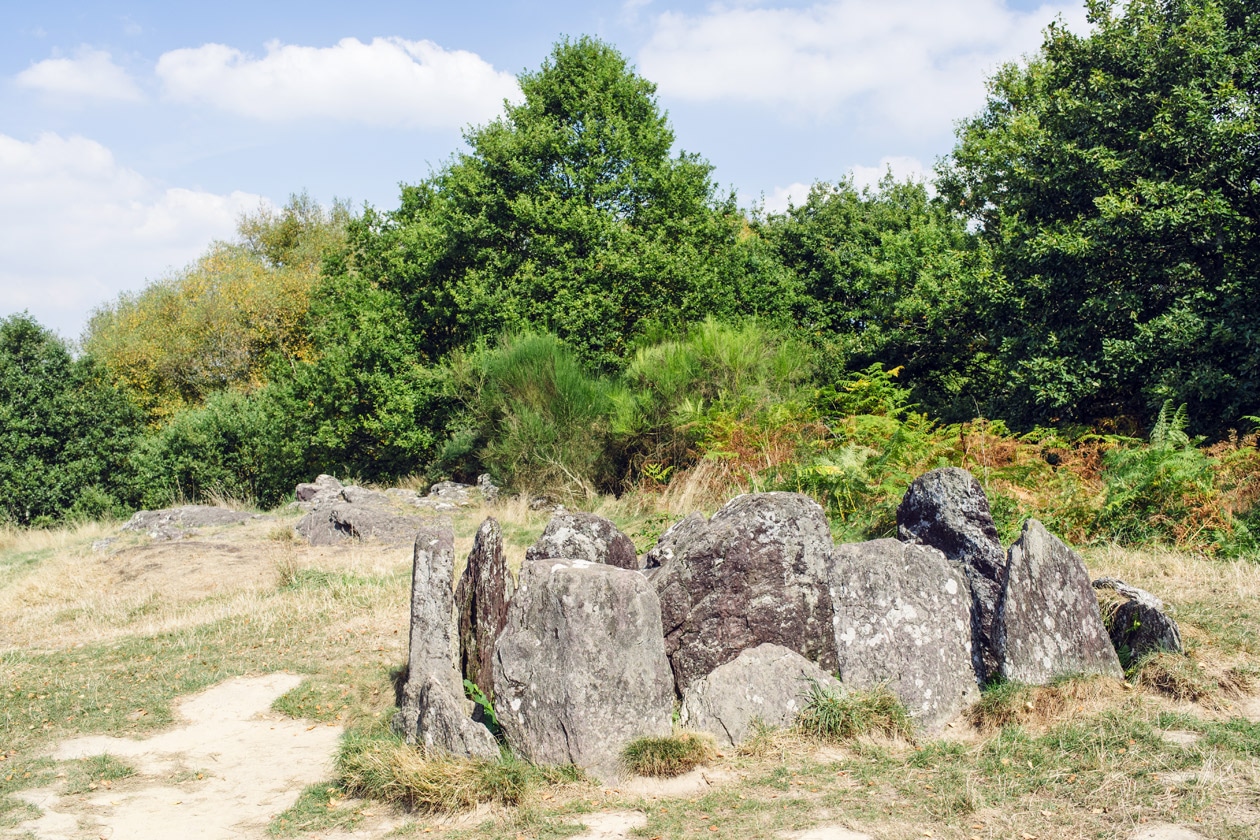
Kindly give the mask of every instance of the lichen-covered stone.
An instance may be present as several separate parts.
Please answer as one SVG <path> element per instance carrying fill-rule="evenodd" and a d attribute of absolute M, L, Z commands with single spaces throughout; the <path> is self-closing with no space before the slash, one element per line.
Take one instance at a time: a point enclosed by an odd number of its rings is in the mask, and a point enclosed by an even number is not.
<path fill-rule="evenodd" d="M 828 589 L 827 559 L 832 546 L 828 522 L 822 508 L 812 499 L 797 493 L 776 492 L 740 495 L 729 502 L 708 520 L 690 517 L 667 531 L 649 557 L 649 563 L 660 567 L 650 578 L 660 596 L 666 644 L 679 695 L 698 679 L 738 656 L 742 651 L 769 642 L 790 648 L 829 672 L 836 668 L 831 599 Z"/>
<path fill-rule="evenodd" d="M 813 683 L 837 693 L 844 689 L 836 679 L 797 653 L 779 645 L 766 643 L 742 652 L 732 661 L 718 667 L 708 675 L 695 681 L 683 695 L 679 721 L 685 728 L 711 733 L 720 744 L 737 745 L 755 733 L 756 723 L 781 728 L 791 726 L 804 707 Z"/>
<path fill-rule="evenodd" d="M 214 506 L 200 505 L 186 505 L 177 507 L 150 511 L 139 511 L 131 517 L 121 530 L 144 533 L 156 541 L 178 540 L 186 536 L 194 529 L 204 527 L 224 526 L 243 522 L 253 518 L 252 514 Z"/>
<path fill-rule="evenodd" d="M 962 573 L 935 548 L 886 539 L 836 546 L 831 559 L 831 596 L 835 612 L 834 627 L 840 680 L 848 688 L 871 688 L 885 684 L 901 701 L 918 725 L 932 732 L 979 698 L 971 657 L 970 599 Z"/>
<path fill-rule="evenodd" d="M 633 542 L 610 521 L 593 513 L 562 511 L 552 517 L 538 541 L 527 550 L 526 557 L 528 561 L 547 559 L 578 559 L 630 569 L 638 569 L 640 565 Z"/>
<path fill-rule="evenodd" d="M 1020 538 L 1010 547 L 1005 584 L 996 624 L 1002 676 L 1007 680 L 1043 685 L 1058 676 L 1077 673 L 1096 673 L 1120 677 L 1124 674 L 1101 617 L 1099 606 L 1082 559 L 1035 520 L 1026 520 Z"/>
<path fill-rule="evenodd" d="M 1000 540 L 983 488 L 969 472 L 960 468 L 950 467 L 924 473 L 910 485 L 897 511 L 898 537 L 902 540 L 930 546 L 939 550 L 952 562 L 959 565 L 966 576 L 972 602 L 972 657 L 977 679 L 982 683 L 999 672 L 999 665 L 994 624 L 1001 595 L 1006 564 L 1006 553 Z"/>
<path fill-rule="evenodd" d="M 394 729 L 409 743 L 458 755 L 492 757 L 498 755 L 498 747 L 493 737 L 485 727 L 471 719 L 457 664 L 456 635 L 452 586 L 454 570 L 454 534 L 449 521 L 423 527 L 416 538 L 414 552 L 409 637 L 408 670 L 399 711 L 393 722 Z"/>
<path fill-rule="evenodd" d="M 514 581 L 505 561 L 501 529 L 494 518 L 487 518 L 479 528 L 455 593 L 456 612 L 458 617 L 460 661 L 463 677 L 479 686 L 487 697 L 493 696 L 492 668 L 494 644 L 507 621 L 508 606 L 514 587 Z"/>
<path fill-rule="evenodd" d="M 322 474 L 316 478 L 314 482 L 297 484 L 295 488 L 295 501 L 310 511 L 320 507 L 327 507 L 341 499 L 340 495 L 344 485 L 332 475 Z"/>
<path fill-rule="evenodd" d="M 608 782 L 620 776 L 620 753 L 628 741 L 645 736 L 662 737 L 670 734 L 674 692 L 662 635 L 659 601 L 649 582 L 638 572 L 582 561 L 545 560 L 525 563 L 509 611 L 508 622 L 495 647 L 494 680 L 496 713 L 508 743 L 520 756 L 537 763 L 574 764 Z"/>
<path fill-rule="evenodd" d="M 1151 593 L 1112 577 L 1104 577 L 1094 581 L 1092 585 L 1099 600 L 1100 610 L 1114 647 L 1118 653 L 1122 651 L 1131 662 L 1147 654 L 1160 651 L 1183 652 L 1183 647 L 1178 626 L 1174 619 L 1166 613 L 1163 602 Z"/>

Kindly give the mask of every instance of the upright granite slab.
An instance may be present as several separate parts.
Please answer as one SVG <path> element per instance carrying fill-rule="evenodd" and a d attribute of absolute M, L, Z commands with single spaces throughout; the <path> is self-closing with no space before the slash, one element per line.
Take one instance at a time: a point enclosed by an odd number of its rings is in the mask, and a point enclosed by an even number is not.
<path fill-rule="evenodd" d="M 527 550 L 526 561 L 549 559 L 575 559 L 633 569 L 641 568 L 634 543 L 609 520 L 592 513 L 561 511 L 552 517 L 538 541 Z"/>
<path fill-rule="evenodd" d="M 1020 538 L 1010 547 L 1005 585 L 996 624 L 1002 676 L 1007 680 L 1044 685 L 1059 676 L 1077 673 L 1094 673 L 1120 677 L 1124 674 L 1105 626 L 1083 560 L 1038 522 L 1031 518 L 1025 522 Z"/>
<path fill-rule="evenodd" d="M 1006 552 L 1000 540 L 984 490 L 976 479 L 966 470 L 951 467 L 929 471 L 912 481 L 897 511 L 898 537 L 902 540 L 930 546 L 939 550 L 965 573 L 972 601 L 972 657 L 977 680 L 982 683 L 999 673 L 1000 667 L 996 639 L 995 623 L 1005 575 Z"/>
<path fill-rule="evenodd" d="M 755 733 L 758 722 L 768 727 L 783 728 L 792 725 L 806 704 L 812 684 L 839 694 L 844 689 L 836 679 L 795 652 L 779 645 L 766 643 L 742 652 L 732 661 L 720 666 L 708 675 L 695 681 L 684 694 L 680 711 L 680 723 L 686 728 L 709 733 L 721 744 L 731 746 L 739 744 Z"/>
<path fill-rule="evenodd" d="M 885 684 L 899 698 L 918 725 L 929 731 L 937 729 L 979 698 L 971 657 L 971 606 L 964 576 L 938 549 L 889 539 L 838 546 L 833 550 L 831 566 L 831 596 L 835 612 L 834 629 L 840 678 L 845 687 L 869 688 Z"/>
<path fill-rule="evenodd" d="M 537 763 L 575 764 L 608 782 L 621 775 L 620 754 L 626 743 L 642 736 L 662 737 L 670 734 L 674 692 L 662 634 L 659 601 L 649 582 L 638 572 L 582 561 L 546 560 L 525 563 L 509 609 L 508 622 L 495 647 L 494 680 L 496 713 L 508 743 L 520 756 Z"/>
<path fill-rule="evenodd" d="M 514 581 L 505 561 L 501 529 L 495 519 L 487 518 L 479 528 L 455 593 L 455 600 L 459 632 L 459 659 L 463 677 L 477 685 L 489 697 L 493 696 L 493 660 L 494 644 L 506 623 L 509 603 L 514 589 Z"/>
<path fill-rule="evenodd" d="M 399 713 L 394 718 L 393 727 L 408 743 L 464 756 L 495 757 L 499 753 L 496 741 L 485 727 L 471 719 L 469 703 L 465 700 L 457 659 L 453 593 L 454 537 L 452 525 L 448 521 L 427 525 L 417 536 L 414 549 L 407 680 L 403 689 Z"/>
<path fill-rule="evenodd" d="M 802 494 L 776 492 L 740 495 L 729 502 L 708 520 L 690 517 L 666 532 L 648 557 L 648 566 L 660 565 L 650 578 L 660 596 L 667 650 L 679 695 L 698 679 L 737 657 L 742 651 L 769 642 L 790 648 L 829 672 L 837 668 L 827 565 L 832 543 L 826 515 L 817 503 Z"/>

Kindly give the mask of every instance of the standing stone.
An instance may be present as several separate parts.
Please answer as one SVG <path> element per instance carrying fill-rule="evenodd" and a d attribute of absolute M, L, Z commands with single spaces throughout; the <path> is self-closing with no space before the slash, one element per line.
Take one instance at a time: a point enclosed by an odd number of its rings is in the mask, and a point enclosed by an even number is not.
<path fill-rule="evenodd" d="M 972 665 L 971 603 L 963 574 L 936 549 L 889 539 L 837 546 L 831 560 L 831 595 L 835 611 L 834 627 L 840 678 L 846 687 L 869 688 L 885 684 L 899 698 L 917 724 L 930 732 L 937 729 L 979 698 Z"/>
<path fill-rule="evenodd" d="M 526 561 L 549 559 L 579 559 L 629 569 L 639 569 L 640 565 L 634 543 L 610 521 L 593 513 L 563 511 L 553 516 L 538 541 L 526 551 Z"/>
<path fill-rule="evenodd" d="M 708 675 L 695 681 L 684 694 L 679 720 L 684 727 L 710 733 L 723 745 L 737 745 L 753 734 L 757 722 L 770 727 L 783 728 L 792 725 L 806 704 L 813 683 L 836 694 L 843 690 L 841 684 L 833 677 L 795 652 L 776 644 L 766 643 L 742 652 L 732 661 L 720 666 Z"/>
<path fill-rule="evenodd" d="M 1122 650 L 1129 661 L 1134 661 L 1149 653 L 1161 651 L 1182 652 L 1183 648 L 1177 623 L 1164 610 L 1164 603 L 1151 593 L 1112 577 L 1104 577 L 1094 581 L 1092 585 L 1099 600 L 1102 617 L 1114 647 L 1119 654 Z"/>
<path fill-rule="evenodd" d="M 679 695 L 693 683 L 750 648 L 768 642 L 790 648 L 829 672 L 837 668 L 826 560 L 833 546 L 825 513 L 815 501 L 798 493 L 775 492 L 741 495 L 730 501 L 709 520 L 689 518 L 664 534 L 650 561 L 661 565 L 650 579 L 660 596 L 667 650 Z"/>
<path fill-rule="evenodd" d="M 939 550 L 952 562 L 960 565 L 966 577 L 972 602 L 972 643 L 973 665 L 977 678 L 982 684 L 1000 671 L 994 626 L 1005 574 L 1006 554 L 996 529 L 987 498 L 979 482 L 966 470 L 950 467 L 926 472 L 910 485 L 897 511 L 898 536 L 901 540 L 930 546 Z"/>
<path fill-rule="evenodd" d="M 582 561 L 543 560 L 525 563 L 509 612 L 508 622 L 495 647 L 494 678 L 496 712 L 508 743 L 520 756 L 537 763 L 574 764 L 609 782 L 620 775 L 620 752 L 628 741 L 645 736 L 661 737 L 670 735 L 674 693 L 662 635 L 659 601 L 649 582 L 638 572 Z"/>
<path fill-rule="evenodd" d="M 1005 679 L 1031 684 L 1045 684 L 1058 676 L 1076 673 L 1094 673 L 1123 677 L 1123 672 L 1105 626 L 1082 559 L 1037 521 L 1029 518 L 1024 524 L 1021 536 L 1010 548 L 1006 581 L 997 619 L 998 643 L 1002 664 L 1001 673 Z"/>
<path fill-rule="evenodd" d="M 393 722 L 394 729 L 409 743 L 464 756 L 498 756 L 497 744 L 488 729 L 470 718 L 456 661 L 456 641 L 452 587 L 454 566 L 454 536 L 450 521 L 424 527 L 415 540 L 407 680 L 404 686 L 401 707 Z"/>
<path fill-rule="evenodd" d="M 479 686 L 487 698 L 493 697 L 492 669 L 494 645 L 507 620 L 508 606 L 515 584 L 505 561 L 501 529 L 495 519 L 487 518 L 479 529 L 455 594 L 459 631 L 459 659 L 463 677 Z"/>

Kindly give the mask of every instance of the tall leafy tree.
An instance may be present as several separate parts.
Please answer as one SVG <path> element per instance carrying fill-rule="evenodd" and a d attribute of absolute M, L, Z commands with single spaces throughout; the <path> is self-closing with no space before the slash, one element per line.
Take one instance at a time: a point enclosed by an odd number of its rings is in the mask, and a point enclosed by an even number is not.
<path fill-rule="evenodd" d="M 0 519 L 25 525 L 57 520 L 68 514 L 92 517 L 126 510 L 133 496 L 129 455 L 140 429 L 140 417 L 127 399 L 103 380 L 98 367 L 88 358 L 73 360 L 64 342 L 25 314 L 0 319 Z"/>
<path fill-rule="evenodd" d="M 1260 407 L 1260 320 L 1254 315 L 1260 294 L 1260 10 L 1252 0 L 1132 0 L 1122 8 L 1107 0 L 1088 0 L 1091 33 L 1077 36 L 1059 25 L 1049 27 L 1041 52 L 1024 64 L 1004 66 L 991 80 L 987 107 L 960 127 L 958 144 L 941 169 L 940 189 L 953 205 L 974 220 L 994 248 L 1005 283 L 996 290 L 1002 305 L 993 324 L 1009 383 L 997 404 L 1015 420 L 1149 418 L 1165 399 L 1188 403 L 1195 428 L 1218 430 Z"/>
<path fill-rule="evenodd" d="M 401 298 L 424 352 L 433 359 L 478 337 L 492 338 L 505 331 L 544 329 L 555 333 L 588 362 L 607 369 L 619 366 L 647 322 L 676 324 L 716 313 L 754 312 L 781 306 L 780 299 L 731 280 L 740 260 L 730 255 L 744 228 L 731 200 L 717 200 L 708 164 L 694 154 L 672 152 L 674 136 L 655 98 L 655 85 L 637 75 L 623 57 L 608 44 L 586 37 L 559 43 L 538 71 L 521 74 L 522 103 L 507 105 L 504 117 L 465 134 L 470 148 L 423 183 L 403 188 L 401 207 L 388 214 L 370 213 L 355 228 L 351 266 Z"/>

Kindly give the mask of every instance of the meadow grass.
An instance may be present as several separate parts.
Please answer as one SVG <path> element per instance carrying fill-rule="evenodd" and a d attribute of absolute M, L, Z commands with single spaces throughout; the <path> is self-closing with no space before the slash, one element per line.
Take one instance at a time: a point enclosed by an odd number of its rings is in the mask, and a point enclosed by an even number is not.
<path fill-rule="evenodd" d="M 0 534 L 0 827 L 15 825 L 36 812 L 12 794 L 45 785 L 62 792 L 122 779 L 130 768 L 112 758 L 59 763 L 48 756 L 56 742 L 89 732 L 140 737 L 171 725 L 173 701 L 233 676 L 286 670 L 304 674 L 304 682 L 277 701 L 274 709 L 295 717 L 343 724 L 347 729 L 336 776 L 301 793 L 270 828 L 279 837 L 364 826 L 366 811 L 404 807 L 400 835 L 438 828 L 452 838 L 568 837 L 579 832 L 585 814 L 603 809 L 637 809 L 647 814 L 646 838 L 754 837 L 836 823 L 886 838 L 1126 836 L 1144 823 L 1179 822 L 1213 838 L 1252 838 L 1260 828 L 1260 726 L 1246 719 L 1260 655 L 1260 565 L 1160 550 L 1087 549 L 1092 573 L 1116 575 L 1163 598 L 1181 624 L 1188 654 L 1138 662 L 1127 681 L 1074 678 L 1039 687 L 991 687 L 968 716 L 938 736 L 890 737 L 877 731 L 903 732 L 873 710 L 814 712 L 813 723 L 826 744 L 799 731 L 763 730 L 741 749 L 722 751 L 705 764 L 723 782 L 692 794 L 631 792 L 518 761 L 452 762 L 406 748 L 384 729 L 395 703 L 393 680 L 404 662 L 411 550 L 371 545 L 315 549 L 281 534 L 297 517 L 282 512 L 274 518 L 209 531 L 183 545 L 150 545 L 144 536 L 117 534 L 117 523 Z M 509 558 L 515 567 L 550 516 L 508 499 L 493 507 L 456 512 L 457 552 L 466 555 L 481 517 L 492 514 L 503 524 Z M 645 542 L 676 518 L 675 500 L 629 495 L 591 505 Z M 479 804 L 480 819 L 453 823 L 436 816 Z M 369 806 L 356 798 L 366 794 L 382 802 Z M 113 538 L 104 551 L 92 544 Z"/>

